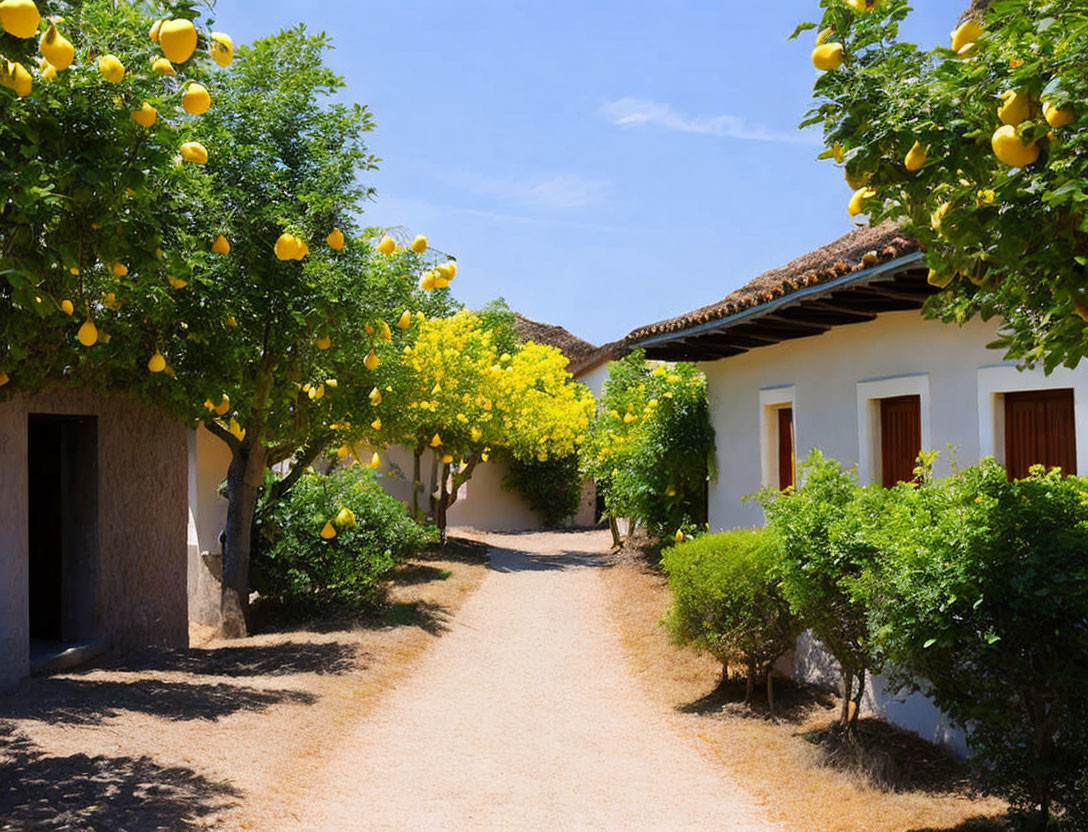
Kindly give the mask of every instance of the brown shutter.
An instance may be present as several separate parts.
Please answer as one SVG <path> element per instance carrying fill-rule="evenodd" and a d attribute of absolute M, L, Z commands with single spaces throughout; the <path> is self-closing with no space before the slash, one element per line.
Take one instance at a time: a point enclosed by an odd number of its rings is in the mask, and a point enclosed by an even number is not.
<path fill-rule="evenodd" d="M 778 453 L 778 487 L 782 491 L 795 484 L 794 439 L 793 414 L 792 408 L 777 409 Z"/>
<path fill-rule="evenodd" d="M 882 481 L 883 487 L 891 487 L 900 482 L 912 482 L 915 478 L 916 461 L 921 449 L 921 397 L 916 395 L 880 399 Z"/>
<path fill-rule="evenodd" d="M 1066 475 L 1076 475 L 1076 445 L 1073 389 L 1059 389 L 1005 394 L 1005 442 L 1006 466 L 1009 476 L 1017 479 L 1026 477 L 1032 465 L 1041 464 L 1049 468 L 1059 466 Z"/>

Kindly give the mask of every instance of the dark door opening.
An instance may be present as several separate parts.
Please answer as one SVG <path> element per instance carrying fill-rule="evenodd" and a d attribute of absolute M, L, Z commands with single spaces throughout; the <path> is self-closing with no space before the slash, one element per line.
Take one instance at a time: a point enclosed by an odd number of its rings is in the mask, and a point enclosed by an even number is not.
<path fill-rule="evenodd" d="M 888 489 L 901 482 L 911 482 L 915 480 L 915 469 L 921 448 L 921 397 L 916 395 L 880 399 L 881 460 L 882 485 Z"/>
<path fill-rule="evenodd" d="M 30 414 L 28 422 L 29 631 L 31 639 L 54 642 L 72 642 L 92 639 L 99 635 L 98 606 L 98 463 L 96 418 Z"/>
<path fill-rule="evenodd" d="M 778 488 L 783 491 L 795 485 L 795 461 L 793 407 L 785 407 L 777 410 L 778 452 Z"/>
<path fill-rule="evenodd" d="M 1059 467 L 1065 475 L 1077 475 L 1074 392 L 1071 388 L 1005 394 L 1005 441 L 1006 467 L 1010 478 L 1020 479 L 1028 477 L 1031 466 L 1041 464 L 1048 468 Z"/>

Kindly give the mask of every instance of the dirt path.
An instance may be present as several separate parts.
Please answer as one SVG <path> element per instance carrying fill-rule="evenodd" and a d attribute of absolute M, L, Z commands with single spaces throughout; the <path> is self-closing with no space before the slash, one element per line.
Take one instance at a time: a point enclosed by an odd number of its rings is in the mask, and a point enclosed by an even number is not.
<path fill-rule="evenodd" d="M 676 727 L 669 712 L 648 699 L 628 671 L 619 641 L 606 619 L 596 553 L 606 550 L 607 532 L 487 536 L 493 547 L 492 571 L 452 621 L 451 631 L 431 648 L 418 670 L 348 734 L 314 782 L 321 784 L 278 813 L 284 830 L 443 829 L 771 830 L 754 803 L 735 788 Z"/>

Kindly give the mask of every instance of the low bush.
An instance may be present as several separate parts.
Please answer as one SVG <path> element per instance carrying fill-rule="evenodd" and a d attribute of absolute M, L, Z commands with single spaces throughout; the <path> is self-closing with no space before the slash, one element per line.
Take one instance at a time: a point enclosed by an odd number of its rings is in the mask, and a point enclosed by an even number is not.
<path fill-rule="evenodd" d="M 432 529 L 416 524 L 407 514 L 402 503 L 386 493 L 378 483 L 373 472 L 361 465 L 335 469 L 327 475 L 310 472 L 303 475 L 283 498 L 262 508 L 255 526 L 252 584 L 260 593 L 294 603 L 334 601 L 365 605 L 379 600 L 384 579 L 398 562 L 419 552 L 436 537 Z"/>
<path fill-rule="evenodd" d="M 536 460 L 522 461 L 514 459 L 510 460 L 508 473 L 503 482 L 503 488 L 519 494 L 524 498 L 531 509 L 539 514 L 545 527 L 555 526 L 577 513 L 581 503 L 583 479 L 579 471 L 579 460 L 576 453 L 565 457 L 549 458 L 543 461 Z"/>
<path fill-rule="evenodd" d="M 674 642 L 708 652 L 723 663 L 723 682 L 727 680 L 730 663 L 745 667 L 748 679 L 748 702 L 757 681 L 767 679 L 768 703 L 773 716 L 773 687 L 768 676 L 775 662 L 791 649 L 800 631 L 797 621 L 779 588 L 782 553 L 777 537 L 767 529 L 751 529 L 704 535 L 663 550 L 662 563 L 674 601 L 664 621 Z"/>
<path fill-rule="evenodd" d="M 1026 827 L 1043 829 L 1051 813 L 1068 829 L 1088 829 L 1088 521 L 1088 480 L 1035 469 L 1029 479 L 1009 480 L 1003 466 L 988 460 L 948 478 L 897 488 L 867 534 L 882 554 L 869 583 L 872 637 L 895 681 L 904 689 L 924 691 L 964 729 L 986 783 L 1020 810 Z"/>

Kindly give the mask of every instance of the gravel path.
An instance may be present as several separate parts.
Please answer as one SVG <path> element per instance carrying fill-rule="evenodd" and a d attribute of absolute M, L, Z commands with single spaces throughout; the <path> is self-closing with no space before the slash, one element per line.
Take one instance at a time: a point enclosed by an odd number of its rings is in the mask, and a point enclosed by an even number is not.
<path fill-rule="evenodd" d="M 319 779 L 320 789 L 283 814 L 284 829 L 357 830 L 397 829 L 410 830 L 668 830 L 691 829 L 748 832 L 777 828 L 762 821 L 753 802 L 732 786 L 660 708 L 647 699 L 627 671 L 619 643 L 604 616 L 597 557 L 609 545 L 607 532 L 486 535 L 493 547 L 491 573 L 454 619 L 451 631 L 426 654 L 418 670 L 345 740 Z"/>

